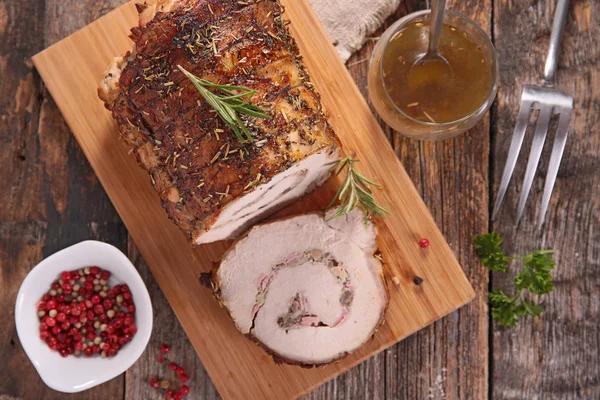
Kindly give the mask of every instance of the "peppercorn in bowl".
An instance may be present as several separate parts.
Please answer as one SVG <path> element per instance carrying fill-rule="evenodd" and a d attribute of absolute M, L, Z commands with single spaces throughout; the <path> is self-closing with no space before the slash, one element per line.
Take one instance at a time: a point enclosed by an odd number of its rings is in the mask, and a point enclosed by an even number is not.
<path fill-rule="evenodd" d="M 54 390 L 70 393 L 82 391 L 112 379 L 125 371 L 140 357 L 148 343 L 152 328 L 152 307 L 148 292 L 139 274 L 126 256 L 113 246 L 95 241 L 85 241 L 65 249 L 45 259 L 32 269 L 23 282 L 17 297 L 15 316 L 17 332 L 23 348 L 44 382 Z"/>

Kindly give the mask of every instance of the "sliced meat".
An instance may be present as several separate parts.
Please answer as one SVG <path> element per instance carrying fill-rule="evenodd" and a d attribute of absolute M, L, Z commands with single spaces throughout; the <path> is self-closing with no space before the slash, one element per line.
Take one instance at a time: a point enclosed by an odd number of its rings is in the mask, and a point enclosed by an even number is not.
<path fill-rule="evenodd" d="M 214 275 L 214 287 L 221 302 L 226 307 L 239 330 L 257 342 L 277 358 L 285 362 L 309 365 L 325 364 L 341 358 L 362 346 L 374 333 L 383 321 L 388 299 L 382 273 L 382 265 L 374 255 L 376 248 L 376 231 L 372 224 L 365 224 L 361 210 L 354 210 L 349 215 L 329 221 L 321 214 L 306 214 L 254 227 L 227 252 Z"/>
<path fill-rule="evenodd" d="M 236 237 L 253 223 L 267 216 L 322 183 L 329 175 L 330 167 L 339 159 L 337 140 L 323 113 L 319 96 L 314 90 L 299 56 L 297 46 L 284 24 L 281 5 L 275 0 L 249 1 L 217 0 L 155 0 L 139 5 L 140 25 L 131 31 L 135 44 L 131 52 L 114 60 L 108 68 L 99 88 L 99 94 L 116 121 L 122 138 L 130 147 L 140 166 L 147 171 L 168 215 L 188 236 L 191 243 L 198 244 Z M 244 86 L 257 91 L 251 101 L 264 109 L 271 120 L 241 116 L 255 139 L 253 143 L 241 143 L 178 68 L 178 64 L 198 77 L 217 83 Z"/>

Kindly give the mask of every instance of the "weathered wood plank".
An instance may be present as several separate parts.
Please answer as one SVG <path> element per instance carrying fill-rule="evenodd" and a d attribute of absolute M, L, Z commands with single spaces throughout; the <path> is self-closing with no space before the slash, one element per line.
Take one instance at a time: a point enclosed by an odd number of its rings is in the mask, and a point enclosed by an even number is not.
<path fill-rule="evenodd" d="M 0 306 L 9 313 L 4 324 L 0 324 L 0 337 L 2 349 L 0 359 L 5 368 L 0 377 L 0 397 L 39 397 L 49 391 L 41 382 L 21 347 L 16 332 L 14 321 L 14 303 L 21 282 L 31 267 L 42 258 L 47 238 L 47 226 L 45 202 L 40 194 L 44 193 L 43 168 L 39 155 L 39 144 L 36 136 L 40 119 L 42 90 L 39 78 L 35 78 L 28 57 L 44 47 L 44 9 L 39 9 L 35 0 L 16 3 L 0 2 L 0 93 L 0 139 L 4 148 L 0 155 L 0 186 L 0 199 L 4 205 L 0 210 Z M 31 22 L 26 26 L 14 22 L 27 19 Z"/>
<path fill-rule="evenodd" d="M 5 205 L 0 212 L 0 254 L 2 295 L 0 303 L 10 314 L 6 324 L 0 326 L 3 350 L 0 354 L 5 370 L 0 379 L 0 398 L 47 399 L 59 399 L 65 396 L 48 388 L 42 382 L 24 353 L 16 335 L 13 318 L 14 301 L 20 284 L 31 267 L 48 255 L 69 245 L 88 238 L 103 240 L 125 248 L 126 232 L 88 164 L 72 137 L 58 110 L 45 90 L 32 66 L 29 57 L 87 23 L 98 15 L 87 14 L 96 9 L 99 3 L 92 1 L 41 1 L 0 2 L 0 93 L 0 139 L 5 148 L 0 153 L 0 185 L 0 197 Z M 75 399 L 96 399 L 108 392 L 118 398 L 123 396 L 123 376 L 102 386 L 71 397 Z M 56 13 L 60 8 L 67 17 Z"/>
<path fill-rule="evenodd" d="M 311 393 L 303 397 L 306 399 L 324 400 L 347 399 L 379 399 L 386 398 L 385 377 L 385 357 L 386 351 L 378 354 L 343 374 L 321 386 Z"/>
<path fill-rule="evenodd" d="M 574 96 L 575 101 L 568 141 L 544 227 L 540 234 L 535 229 L 553 134 L 549 137 L 520 227 L 513 223 L 531 141 L 526 143 L 500 214 L 493 226 L 504 238 L 509 254 L 523 254 L 538 248 L 556 248 L 557 269 L 554 273 L 556 287 L 545 301 L 545 312 L 538 318 L 525 320 L 513 329 L 495 328 L 493 343 L 492 392 L 494 397 L 505 399 L 584 399 L 600 398 L 600 365 L 597 358 L 600 353 L 600 230 L 600 136 L 600 71 L 598 67 L 600 27 L 600 3 L 594 0 L 572 1 L 564 37 L 557 82 L 558 87 Z M 498 98 L 493 166 L 496 189 L 504 167 L 523 84 L 539 84 L 551 29 L 555 1 L 518 2 L 501 0 L 495 3 L 494 20 L 496 44 L 500 57 L 502 84 Z M 513 286 L 505 276 L 493 275 L 493 287 L 508 290 Z"/>

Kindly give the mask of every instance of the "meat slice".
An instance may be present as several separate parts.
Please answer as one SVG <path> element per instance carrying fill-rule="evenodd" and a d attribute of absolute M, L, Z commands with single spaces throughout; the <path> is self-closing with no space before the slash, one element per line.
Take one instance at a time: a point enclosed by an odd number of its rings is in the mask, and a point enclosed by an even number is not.
<path fill-rule="evenodd" d="M 278 359 L 285 362 L 307 365 L 325 364 L 341 358 L 360 347 L 370 338 L 383 321 L 388 299 L 382 273 L 382 265 L 374 255 L 376 248 L 376 231 L 372 224 L 365 224 L 361 210 L 355 210 L 346 216 L 329 221 L 321 214 L 306 214 L 254 227 L 227 252 L 213 276 L 213 285 L 219 299 L 229 312 L 239 330 L 257 342 Z"/>
<path fill-rule="evenodd" d="M 140 25 L 131 31 L 135 44 L 131 52 L 114 60 L 109 66 L 99 87 L 99 94 L 116 121 L 122 138 L 130 147 L 140 166 L 147 171 L 169 217 L 188 235 L 190 242 L 198 244 L 236 237 L 254 223 L 318 186 L 328 177 L 330 168 L 339 158 L 337 140 L 323 113 L 319 96 L 314 90 L 300 58 L 296 44 L 284 23 L 281 6 L 274 0 L 247 1 L 221 0 L 155 0 L 139 5 Z M 241 116 L 254 138 L 254 142 L 242 143 L 204 100 L 178 66 L 201 78 L 217 83 L 248 87 L 257 91 L 251 101 L 264 109 L 271 119 Z"/>

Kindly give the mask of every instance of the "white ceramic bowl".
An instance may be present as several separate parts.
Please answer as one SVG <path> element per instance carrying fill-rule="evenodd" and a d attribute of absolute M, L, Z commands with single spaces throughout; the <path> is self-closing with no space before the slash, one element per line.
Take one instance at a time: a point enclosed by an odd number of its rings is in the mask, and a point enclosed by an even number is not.
<path fill-rule="evenodd" d="M 153 317 L 151 301 L 147 290 L 139 274 L 126 256 L 113 246 L 98 241 L 84 241 L 60 251 L 45 259 L 32 269 L 23 282 L 18 293 L 15 311 L 16 326 L 19 339 L 27 355 L 34 365 L 44 383 L 54 390 L 69 393 L 83 391 L 114 378 L 125 371 L 140 357 L 147 345 L 151 334 Z M 127 283 L 131 291 L 136 307 L 135 323 L 138 329 L 131 342 L 123 346 L 115 357 L 107 358 L 96 356 L 90 358 L 70 356 L 63 358 L 55 351 L 51 351 L 39 337 L 39 325 L 36 304 L 49 289 L 51 284 L 59 277 L 60 272 L 94 265 L 111 272 L 110 286 L 121 283 Z"/>

